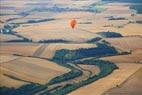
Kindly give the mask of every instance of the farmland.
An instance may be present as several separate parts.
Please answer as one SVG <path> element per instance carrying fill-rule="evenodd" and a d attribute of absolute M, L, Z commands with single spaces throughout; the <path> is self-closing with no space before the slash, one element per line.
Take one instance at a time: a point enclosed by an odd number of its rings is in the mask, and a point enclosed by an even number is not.
<path fill-rule="evenodd" d="M 141 65 L 137 66 L 139 65 L 128 63 L 118 63 L 117 65 L 119 68 L 120 69 L 115 71 L 110 75 L 108 75 L 108 76 L 97 81 L 89 85 L 83 87 L 69 94 L 70 95 L 81 95 L 82 93 L 86 94 L 86 93 L 90 95 L 95 95 L 93 94 L 97 95 L 100 95 L 104 93 L 106 91 L 114 87 L 116 87 L 116 85 L 119 85 L 123 83 L 125 79 L 126 79 L 139 69 Z M 91 94 L 90 91 L 93 91 Z M 107 82 L 110 81 L 112 82 Z M 129 73 L 128 71 L 129 69 Z"/>
<path fill-rule="evenodd" d="M 64 43 L 58 44 L 59 43 L 55 44 L 49 44 L 48 46 L 40 56 L 40 57 L 51 58 L 53 57 L 57 49 L 58 50 L 65 49 L 74 50 L 80 48 L 93 48 L 97 46 L 94 44 L 62 44 Z"/>
<path fill-rule="evenodd" d="M 91 64 L 90 62 L 88 65 L 88 61 L 80 62 L 72 62 L 76 59 L 73 53 L 70 52 L 78 52 L 79 55 L 77 59 L 82 57 L 83 51 L 79 52 L 82 48 L 86 53 L 88 50 L 88 57 L 91 56 L 98 56 L 95 54 L 99 54 L 101 55 L 104 53 L 98 52 L 94 53 L 90 55 L 89 52 L 100 48 L 104 49 L 104 51 L 108 49 L 109 53 L 107 54 L 117 54 L 117 52 L 112 48 L 108 46 L 108 48 L 104 48 L 103 45 L 98 46 L 96 45 L 88 46 L 88 44 L 71 44 L 72 48 L 67 45 L 63 44 L 57 44 L 56 47 L 59 45 L 59 50 L 55 50 L 55 54 L 53 54 L 53 57 L 47 59 L 46 57 L 40 57 L 41 52 L 42 52 L 47 49 L 41 49 L 41 47 L 45 46 L 49 47 L 45 44 L 46 45 L 41 44 L 40 46 L 34 45 L 30 45 L 37 48 L 36 49 L 33 54 L 29 53 L 25 54 L 25 52 L 21 52 L 21 54 L 18 54 L 12 55 L 12 53 L 15 49 L 12 48 L 12 44 L 14 48 L 16 45 L 20 47 L 26 46 L 26 42 L 25 44 L 14 44 L 8 43 L 2 45 L 8 47 L 2 49 L 6 49 L 10 48 L 10 53 L 5 50 L 6 53 L 1 53 L 2 58 L 6 58 L 1 63 L 1 69 L 2 75 L 4 75 L 9 78 L 15 79 L 17 81 L 24 82 L 23 86 L 21 85 L 22 88 L 25 85 L 36 83 L 40 84 L 41 86 L 44 85 L 46 86 L 45 90 L 37 92 L 38 93 L 47 93 L 47 91 L 54 94 L 58 93 L 62 94 L 63 93 L 67 93 L 74 89 L 75 89 L 81 86 L 89 83 L 94 81 L 95 80 L 99 79 L 99 77 L 101 77 L 105 76 L 111 72 L 112 72 L 112 70 L 116 69 L 116 65 L 113 65 L 113 63 L 105 61 L 98 60 L 98 61 L 94 59 L 90 59 Z M 60 57 L 63 54 L 57 53 L 63 50 L 61 49 L 66 47 L 66 48 L 69 52 L 65 53 L 69 56 L 74 56 L 74 57 L 68 57 L 65 55 L 61 60 Z M 16 87 L 14 86 L 19 87 L 18 85 L 20 85 L 19 82 L 15 82 L 15 84 L 11 84 L 11 86 Z M 1 84 L 4 86 L 8 87 L 10 87 L 5 84 Z M 108 71 L 104 68 L 110 68 Z M 100 63 L 105 65 L 101 65 L 97 64 Z M 23 51 L 21 49 L 17 52 Z M 70 88 L 70 90 L 64 90 L 67 89 Z M 59 89 L 56 91 L 57 87 Z M 64 92 L 59 92 L 61 91 L 66 91 Z M 53 44 L 49 44 L 49 46 L 51 45 Z M 15 91 L 19 91 L 18 89 Z M 80 48 L 80 50 L 77 49 Z M 40 56 L 35 56 L 38 55 Z M 85 65 L 82 64 L 84 63 Z M 67 85 L 70 84 L 69 86 Z M 5 93 L 7 92 L 2 92 Z"/>
<path fill-rule="evenodd" d="M 141 83 L 138 82 L 138 80 L 141 81 L 140 77 L 141 78 L 142 67 L 141 69 L 140 67 L 140 69 L 136 71 L 136 73 L 129 77 L 127 82 L 125 82 L 121 85 L 120 86 L 119 88 L 117 87 L 113 89 L 111 89 L 103 95 L 110 93 L 109 94 L 109 95 L 113 95 L 117 93 L 117 94 L 120 93 L 122 94 L 120 95 L 123 95 L 123 93 L 127 94 L 126 93 L 130 95 L 137 95 L 141 94 L 141 88 L 140 90 L 141 86 Z M 131 86 L 132 85 L 134 86 Z"/>
<path fill-rule="evenodd" d="M 127 51 L 132 51 L 133 52 L 137 50 L 142 50 L 142 48 L 138 46 L 141 46 L 142 45 L 141 40 L 142 42 L 142 37 L 140 36 L 131 36 L 133 37 L 130 37 L 116 38 L 113 39 L 109 38 L 105 40 L 108 42 L 113 46 L 119 49 L 121 49 Z"/>
<path fill-rule="evenodd" d="M 120 63 L 124 62 L 129 63 L 129 62 L 132 63 L 142 63 L 142 58 L 141 53 L 139 54 L 134 54 L 124 55 L 120 55 L 116 56 L 106 57 L 102 58 L 102 59 L 111 61 L 115 63 Z"/>
<path fill-rule="evenodd" d="M 14 61 L 12 61 L 6 62 L 1 64 L 1 69 L 3 73 L 4 71 L 4 74 L 9 75 L 9 74 L 14 77 L 19 77 L 23 80 L 27 81 L 32 82 L 43 84 L 49 81 L 55 76 L 62 74 L 63 74 L 69 71 L 70 70 L 57 65 L 56 64 L 49 61 L 50 62 L 40 59 L 42 60 L 34 58 L 23 57 L 23 58 L 18 59 Z M 38 78 L 35 76 L 39 76 L 39 78 Z M 22 67 L 22 68 L 19 67 L 23 66 Z M 51 67 L 56 67 L 54 68 Z M 46 65 L 47 64 L 49 65 Z"/>
<path fill-rule="evenodd" d="M 15 44 L 5 44 L 1 45 L 0 49 L 0 53 L 9 54 L 13 54 L 26 55 L 31 55 L 35 52 L 38 47 L 40 47 L 40 45 L 32 44 L 34 45 L 30 45 L 26 44 L 28 45 L 24 44 L 23 45 L 21 44 L 22 45 L 17 44 L 19 45 Z"/>
<path fill-rule="evenodd" d="M 129 95 L 141 95 L 141 89 L 142 84 L 138 82 L 141 81 L 142 55 L 142 27 L 141 23 L 142 19 L 141 8 L 139 8 L 142 2 L 138 0 L 134 0 L 128 3 L 129 0 L 116 0 L 116 3 L 112 0 L 67 0 L 43 0 L 11 0 L 1 0 L 0 13 L 0 82 L 0 94 L 3 95 L 116 95 L 126 93 Z M 73 30 L 70 25 L 72 20 L 76 20 L 76 24 Z"/>

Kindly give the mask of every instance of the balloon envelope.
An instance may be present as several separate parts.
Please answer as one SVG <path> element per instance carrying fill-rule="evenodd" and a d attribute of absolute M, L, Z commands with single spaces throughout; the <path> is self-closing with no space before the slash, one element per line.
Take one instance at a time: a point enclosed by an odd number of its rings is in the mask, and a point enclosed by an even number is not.
<path fill-rule="evenodd" d="M 72 29 L 74 29 L 77 23 L 78 22 L 74 19 L 73 18 L 70 22 L 70 25 Z"/>

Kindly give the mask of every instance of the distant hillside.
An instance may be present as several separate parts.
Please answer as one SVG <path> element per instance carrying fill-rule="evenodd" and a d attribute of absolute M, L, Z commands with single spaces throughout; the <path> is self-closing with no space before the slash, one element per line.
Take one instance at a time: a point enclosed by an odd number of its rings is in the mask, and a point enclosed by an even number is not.
<path fill-rule="evenodd" d="M 123 2 L 136 3 L 142 3 L 142 0 L 101 0 L 104 1 L 110 1 L 119 2 Z"/>
<path fill-rule="evenodd" d="M 138 14 L 142 14 L 142 5 L 131 5 L 130 8 L 136 10 Z"/>
<path fill-rule="evenodd" d="M 130 3 L 142 3 L 142 0 L 101 0 L 104 1 L 108 1 L 115 2 L 119 2 Z M 132 9 L 136 10 L 138 14 L 141 14 L 142 13 L 142 9 L 141 4 L 140 5 L 138 4 L 134 5 L 136 4 L 132 5 L 134 4 L 130 5 L 130 9 Z"/>

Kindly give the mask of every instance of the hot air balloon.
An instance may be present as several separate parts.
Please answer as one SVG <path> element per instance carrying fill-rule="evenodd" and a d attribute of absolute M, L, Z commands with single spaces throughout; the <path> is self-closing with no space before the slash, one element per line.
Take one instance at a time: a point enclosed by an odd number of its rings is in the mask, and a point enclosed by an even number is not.
<path fill-rule="evenodd" d="M 70 22 L 70 25 L 72 29 L 74 29 L 77 23 L 78 22 L 74 19 L 73 18 Z"/>

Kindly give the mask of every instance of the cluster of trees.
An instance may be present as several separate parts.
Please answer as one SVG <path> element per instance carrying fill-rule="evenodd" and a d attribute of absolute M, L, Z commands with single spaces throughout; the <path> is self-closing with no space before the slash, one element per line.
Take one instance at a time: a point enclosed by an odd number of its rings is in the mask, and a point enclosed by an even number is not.
<path fill-rule="evenodd" d="M 108 20 L 126 20 L 126 18 L 124 17 L 116 17 L 110 16 L 112 17 L 108 18 Z"/>
<path fill-rule="evenodd" d="M 70 50 L 65 49 L 59 50 L 56 51 L 54 56 L 53 59 L 54 60 L 58 61 L 57 60 L 61 63 L 65 63 L 71 61 L 77 60 L 82 58 L 91 57 L 99 57 L 109 55 L 113 55 L 118 54 L 117 50 L 115 48 L 103 43 L 103 44 L 98 43 L 97 46 L 98 47 L 85 49 Z"/>
<path fill-rule="evenodd" d="M 107 38 L 118 37 L 124 37 L 119 33 L 113 32 L 107 31 L 109 32 L 102 32 L 96 33 L 102 36 Z"/>
<path fill-rule="evenodd" d="M 0 87 L 0 95 L 34 95 L 36 93 L 45 89 L 47 89 L 47 86 L 43 85 L 36 84 L 32 83 L 33 84 L 28 84 L 20 87 L 18 88 L 12 88 L 4 87 Z"/>
<path fill-rule="evenodd" d="M 70 42 L 62 39 L 53 39 L 51 40 L 40 40 L 39 43 L 67 43 Z"/>
<path fill-rule="evenodd" d="M 3 26 L 4 27 L 0 29 L 0 32 L 4 34 L 14 34 L 15 32 L 11 30 L 19 26 L 18 24 L 7 24 Z"/>
<path fill-rule="evenodd" d="M 142 20 L 138 20 L 140 21 L 135 21 L 137 22 L 135 23 L 142 24 Z"/>
<path fill-rule="evenodd" d="M 1 87 L 0 89 L 0 93 L 2 93 L 2 95 L 32 95 L 40 91 L 44 90 L 48 88 L 47 86 L 55 84 L 64 81 L 68 81 L 66 80 L 72 79 L 81 75 L 82 75 L 82 71 L 77 69 L 74 67 L 66 63 L 73 62 L 75 63 L 73 64 L 89 64 L 98 66 L 100 69 L 100 73 L 96 75 L 92 76 L 91 76 L 86 80 L 84 80 L 78 83 L 68 84 L 67 84 L 63 87 L 56 89 L 56 88 L 52 91 L 48 91 L 48 90 L 45 92 L 44 93 L 48 95 L 65 95 L 70 92 L 82 86 L 90 83 L 105 76 L 109 74 L 115 69 L 117 69 L 117 66 L 111 62 L 107 61 L 92 59 L 85 60 L 81 61 L 75 61 L 78 59 L 89 57 L 95 57 L 107 55 L 117 54 L 118 52 L 113 47 L 109 46 L 106 44 L 101 44 L 97 43 L 98 47 L 94 48 L 87 49 L 69 50 L 60 50 L 55 53 L 55 55 L 51 61 L 53 61 L 61 65 L 71 69 L 71 71 L 67 73 L 60 76 L 58 76 L 54 78 L 46 85 L 41 85 L 32 83 L 27 85 L 25 85 L 21 87 L 16 89 L 14 88 L 9 88 Z"/>
<path fill-rule="evenodd" d="M 142 3 L 142 0 L 101 0 L 104 1 L 112 1 L 117 2 L 121 2 L 134 3 Z"/>
<path fill-rule="evenodd" d="M 55 84 L 63 81 L 68 81 L 66 80 L 72 79 L 81 75 L 82 75 L 83 72 L 82 71 L 77 69 L 73 67 L 70 68 L 72 68 L 70 72 L 64 74 L 56 77 L 52 79 L 49 83 L 49 85 Z"/>
<path fill-rule="evenodd" d="M 95 38 L 94 38 L 90 40 L 87 41 L 87 43 L 92 43 L 100 41 L 102 38 L 101 37 L 97 37 Z"/>
<path fill-rule="evenodd" d="M 56 52 L 54 57 L 53 57 L 52 61 L 54 61 L 62 65 L 67 65 L 66 63 L 70 62 L 74 62 L 76 64 L 86 64 L 97 65 L 100 69 L 101 72 L 97 75 L 91 77 L 86 80 L 82 81 L 78 83 L 71 84 L 67 84 L 63 87 L 58 89 L 55 89 L 55 90 L 51 92 L 51 94 L 56 95 L 65 95 L 70 92 L 82 86 L 90 83 L 105 76 L 109 74 L 115 69 L 117 69 L 117 66 L 112 63 L 112 62 L 100 60 L 92 59 L 81 61 L 75 61 L 78 59 L 89 57 L 100 57 L 106 55 L 114 55 L 119 53 L 113 48 L 114 47 L 108 46 L 109 45 L 102 43 L 104 44 L 97 43 L 98 47 L 95 48 L 85 49 L 71 50 L 63 49 Z M 74 78 L 73 73 L 68 73 L 57 77 L 50 81 L 51 84 L 56 83 L 63 81 L 64 81 Z M 74 72 L 74 74 L 78 76 L 82 74 L 78 72 Z"/>
<path fill-rule="evenodd" d="M 136 10 L 138 14 L 142 14 L 142 8 L 141 4 L 140 5 L 131 5 L 130 8 Z M 142 0 L 141 1 L 142 4 Z"/>
<path fill-rule="evenodd" d="M 7 24 L 3 26 L 4 27 L 0 29 L 1 33 L 4 34 L 10 34 L 16 36 L 20 38 L 23 38 L 21 39 L 15 40 L 5 41 L 8 42 L 32 42 L 32 39 L 29 39 L 25 37 L 18 34 L 15 34 L 17 33 L 12 30 L 13 29 L 19 26 L 19 24 Z"/>
<path fill-rule="evenodd" d="M 34 23 L 39 23 L 49 21 L 56 20 L 53 18 L 49 18 L 47 19 L 35 20 L 29 20 L 25 22 L 20 22 L 15 24 L 21 24 Z"/>
<path fill-rule="evenodd" d="M 82 64 L 95 65 L 99 67 L 101 72 L 99 74 L 103 73 L 101 74 L 107 74 L 107 73 L 112 71 L 113 69 L 117 69 L 118 67 L 116 65 L 109 61 L 107 61 L 96 59 L 87 59 L 89 60 L 79 61 L 76 63 Z"/>
<path fill-rule="evenodd" d="M 56 95 L 65 95 L 70 92 L 84 85 L 86 85 L 99 79 L 105 76 L 106 76 L 112 72 L 113 70 L 118 68 L 116 65 L 111 62 L 107 61 L 92 59 L 87 59 L 89 60 L 79 61 L 75 63 L 78 64 L 78 63 L 81 64 L 86 64 L 97 65 L 100 69 L 100 73 L 97 75 L 95 75 L 91 77 L 86 80 L 84 80 L 78 83 L 70 84 L 66 84 L 63 88 L 55 90 L 56 91 L 51 92 L 51 94 Z"/>
<path fill-rule="evenodd" d="M 47 19 L 35 20 L 30 20 L 26 22 L 28 23 L 37 23 L 49 21 L 56 20 L 53 18 L 49 18 Z"/>
<path fill-rule="evenodd" d="M 109 74 L 115 69 L 118 67 L 111 62 L 107 61 L 92 59 L 91 59 L 80 61 L 75 61 L 82 58 L 93 57 L 99 57 L 109 55 L 113 55 L 118 54 L 117 50 L 114 48 L 104 43 L 97 43 L 97 47 L 96 48 L 80 49 L 74 50 L 70 50 L 64 49 L 56 51 L 55 55 L 54 55 L 53 59 L 50 60 L 53 61 L 63 66 L 71 69 L 71 71 L 60 76 L 58 76 L 54 78 L 46 85 L 41 85 L 33 83 L 26 85 L 23 86 L 19 88 L 15 89 L 16 88 L 11 88 L 1 87 L 0 89 L 0 93 L 2 93 L 2 95 L 33 95 L 38 92 L 44 90 L 48 88 L 47 86 L 62 82 L 62 81 L 66 81 L 74 78 L 79 76 L 83 74 L 84 73 L 80 70 L 69 64 L 67 63 L 71 62 L 77 64 L 89 64 L 98 66 L 100 69 L 100 73 L 96 75 L 92 76 L 91 76 L 86 80 L 84 80 L 78 83 L 68 84 L 67 84 L 63 87 L 56 89 L 55 89 L 52 91 L 48 91 L 44 92 L 45 94 L 50 95 L 64 95 L 82 86 L 90 83 L 105 76 Z"/>
<path fill-rule="evenodd" d="M 32 39 L 23 38 L 23 39 L 16 40 L 12 40 L 6 41 L 4 42 L 32 42 Z"/>

